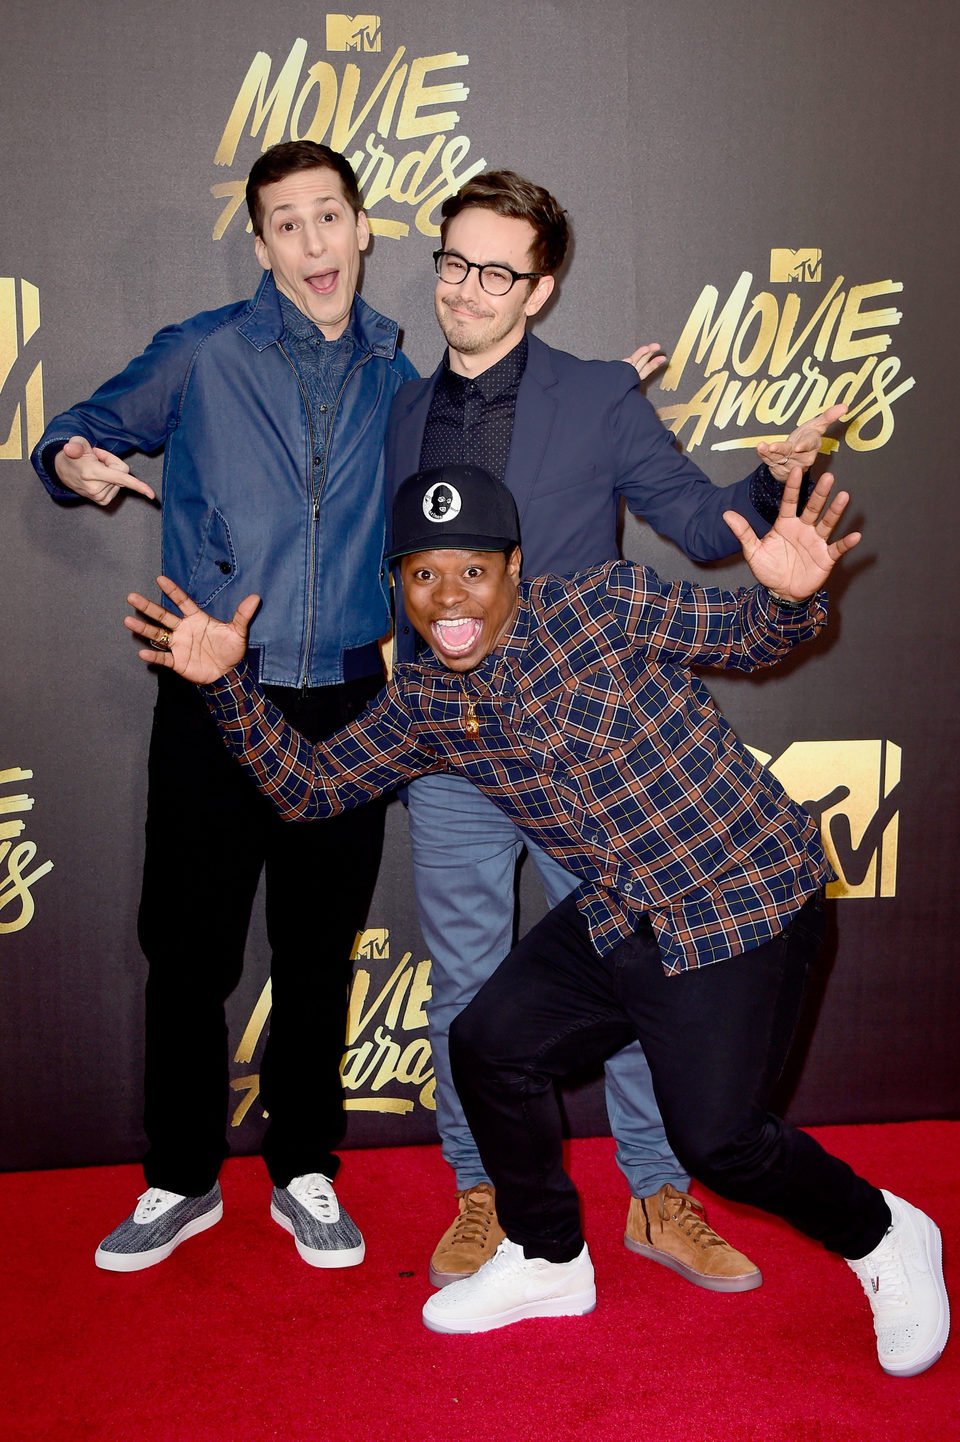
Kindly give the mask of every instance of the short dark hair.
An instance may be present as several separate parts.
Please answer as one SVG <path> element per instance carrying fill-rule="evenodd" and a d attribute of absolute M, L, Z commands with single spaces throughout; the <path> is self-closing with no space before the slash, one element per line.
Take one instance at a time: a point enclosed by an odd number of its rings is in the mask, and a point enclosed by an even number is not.
<path fill-rule="evenodd" d="M 502 216 L 527 221 L 535 230 L 535 239 L 531 249 L 531 267 L 540 274 L 552 275 L 561 267 L 569 241 L 569 228 L 565 212 L 554 197 L 545 189 L 508 170 L 486 171 L 468 180 L 455 196 L 448 197 L 442 204 L 441 244 L 445 246 L 447 226 L 454 217 L 469 207 L 487 208 Z"/>
<path fill-rule="evenodd" d="M 344 196 L 356 217 L 363 208 L 356 176 L 350 164 L 342 154 L 323 144 L 310 141 L 276 143 L 261 154 L 251 169 L 246 186 L 246 202 L 255 235 L 262 238 L 264 216 L 260 196 L 263 187 L 298 172 L 320 167 L 332 169 L 341 179 Z"/>

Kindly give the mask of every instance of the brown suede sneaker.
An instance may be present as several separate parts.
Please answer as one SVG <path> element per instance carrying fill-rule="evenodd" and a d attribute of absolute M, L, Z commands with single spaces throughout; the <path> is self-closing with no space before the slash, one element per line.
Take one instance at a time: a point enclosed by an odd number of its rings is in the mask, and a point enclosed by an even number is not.
<path fill-rule="evenodd" d="M 691 1282 L 706 1289 L 725 1292 L 745 1291 L 759 1287 L 762 1282 L 761 1272 L 746 1256 L 732 1247 L 706 1224 L 702 1204 L 668 1184 L 651 1197 L 631 1200 L 624 1243 L 627 1248 L 671 1268 Z"/>
<path fill-rule="evenodd" d="M 458 1193 L 458 1217 L 442 1237 L 431 1259 L 429 1271 L 430 1282 L 437 1288 L 472 1275 L 493 1256 L 505 1236 L 496 1216 L 494 1189 L 489 1183 L 482 1183 Z"/>

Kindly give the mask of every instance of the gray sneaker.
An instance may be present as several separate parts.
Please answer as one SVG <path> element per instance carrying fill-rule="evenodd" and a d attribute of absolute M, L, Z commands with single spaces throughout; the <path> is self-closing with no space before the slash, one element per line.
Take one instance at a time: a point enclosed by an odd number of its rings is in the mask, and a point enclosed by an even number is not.
<path fill-rule="evenodd" d="M 298 1254 L 310 1265 L 327 1268 L 340 1268 L 358 1265 L 364 1258 L 365 1246 L 362 1236 L 351 1218 L 340 1206 L 331 1182 L 323 1174 L 313 1173 L 293 1178 L 286 1188 L 273 1187 L 270 1216 L 282 1227 L 293 1235 Z"/>
<path fill-rule="evenodd" d="M 131 1272 L 147 1268 L 166 1259 L 181 1242 L 213 1226 L 222 1218 L 223 1210 L 220 1187 L 218 1183 L 202 1197 L 185 1196 L 154 1187 L 141 1194 L 136 1209 L 98 1246 L 94 1259 L 99 1268 L 118 1272 Z"/>

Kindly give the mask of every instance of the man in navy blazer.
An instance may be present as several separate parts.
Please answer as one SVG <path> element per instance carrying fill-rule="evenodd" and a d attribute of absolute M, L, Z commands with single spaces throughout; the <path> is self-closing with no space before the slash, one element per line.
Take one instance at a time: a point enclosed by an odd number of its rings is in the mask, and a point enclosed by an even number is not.
<path fill-rule="evenodd" d="M 551 295 L 569 240 L 566 217 L 553 195 L 507 170 L 478 175 L 444 203 L 434 306 L 449 349 L 432 377 L 406 382 L 394 399 L 386 444 L 387 506 L 401 481 L 418 470 L 450 463 L 477 464 L 506 482 L 518 503 L 525 573 L 569 575 L 616 558 L 620 500 L 698 562 L 719 559 L 737 550 L 721 512 L 735 508 L 760 535 L 773 523 L 790 466 L 811 466 L 825 431 L 845 410 L 836 406 L 797 429 L 785 442 L 759 446 L 761 466 L 737 485 L 718 489 L 677 447 L 642 394 L 634 367 L 620 362 L 584 361 L 542 343 L 525 328 Z M 449 1025 L 513 946 L 515 864 L 527 843 L 552 908 L 578 884 L 570 874 L 523 839 L 512 823 L 463 777 L 443 773 L 422 778 L 410 786 L 410 828 L 420 925 L 432 959 L 429 1023 L 436 1078 L 437 1119 L 445 1157 L 455 1170 L 459 1212 L 431 1258 L 430 1278 L 438 1287 L 471 1274 L 492 1255 L 504 1235 L 496 1219 L 495 1199 L 451 1080 L 447 1047 Z M 761 1285 L 760 1270 L 709 1228 L 665 1136 L 643 1052 L 635 1043 L 606 1064 L 607 1106 L 620 1166 L 631 1188 L 625 1245 L 711 1290 L 742 1291 Z M 397 587 L 397 659 L 412 659 L 417 644 Z"/>

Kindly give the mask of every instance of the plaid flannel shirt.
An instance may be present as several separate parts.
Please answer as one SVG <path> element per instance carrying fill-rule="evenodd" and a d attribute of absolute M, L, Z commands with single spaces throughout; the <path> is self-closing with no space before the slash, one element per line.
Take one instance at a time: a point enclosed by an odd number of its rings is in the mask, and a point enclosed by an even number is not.
<path fill-rule="evenodd" d="M 649 913 L 668 975 L 752 949 L 780 931 L 806 898 L 832 876 L 815 824 L 738 740 L 690 665 L 701 664 L 751 670 L 774 662 L 798 642 L 815 635 L 827 619 L 822 593 L 800 608 L 781 605 L 762 586 L 736 592 L 661 581 L 650 569 L 615 561 L 567 580 L 551 576 L 521 582 L 517 619 L 494 652 L 470 674 L 451 673 L 432 653 L 397 667 L 387 688 L 362 716 L 316 748 L 297 735 L 260 693 L 245 666 L 204 690 L 227 744 L 285 817 L 296 820 L 335 814 L 434 770 L 460 771 L 518 823 L 520 829 L 582 880 L 577 899 L 599 953 L 607 952 L 636 929 L 641 913 Z M 480 724 L 476 738 L 463 730 L 468 697 Z"/>

